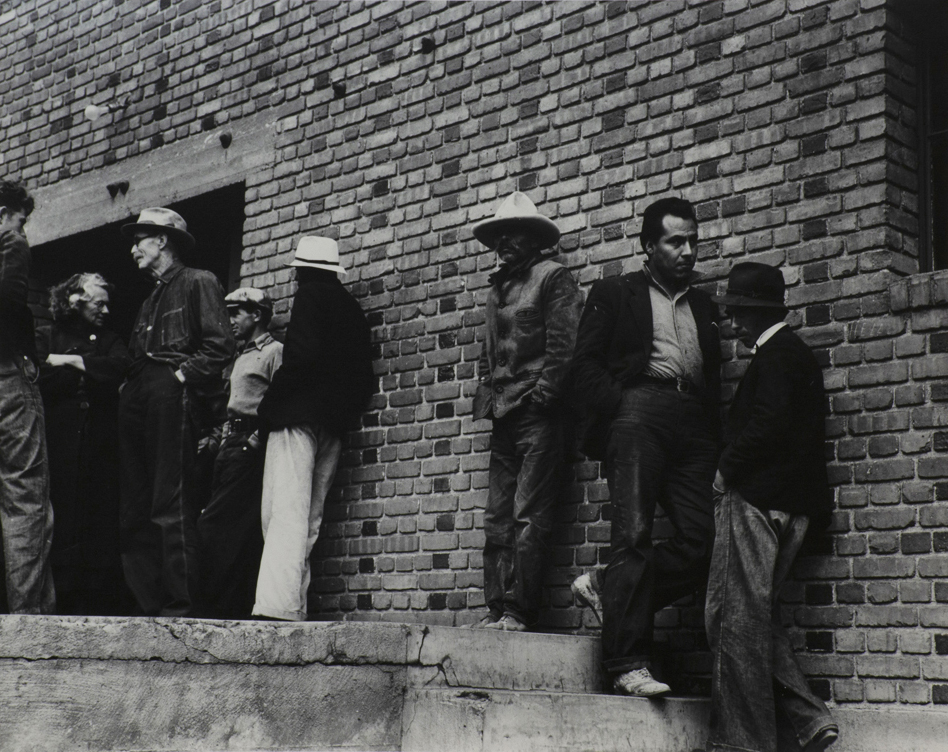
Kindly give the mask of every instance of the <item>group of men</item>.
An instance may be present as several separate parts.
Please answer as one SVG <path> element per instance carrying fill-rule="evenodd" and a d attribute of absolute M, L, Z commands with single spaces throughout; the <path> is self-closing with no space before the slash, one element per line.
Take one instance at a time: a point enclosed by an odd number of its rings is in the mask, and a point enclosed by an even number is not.
<path fill-rule="evenodd" d="M 784 279 L 779 269 L 751 261 L 733 265 L 725 295 L 714 298 L 695 286 L 699 224 L 692 204 L 680 198 L 664 198 L 645 208 L 640 239 L 646 259 L 641 270 L 595 282 L 584 305 L 570 271 L 541 253 L 558 242 L 559 229 L 519 191 L 504 201 L 494 216 L 473 226 L 474 237 L 497 253 L 501 266 L 489 279 L 484 352 L 479 363 L 474 418 L 493 418 L 488 500 L 485 514 L 484 585 L 487 614 L 473 627 L 522 632 L 535 626 L 555 501 L 563 489 L 564 426 L 580 407 L 584 454 L 602 463 L 611 499 L 611 543 L 607 567 L 578 578 L 573 591 L 601 614 L 603 664 L 617 693 L 650 698 L 671 691 L 649 669 L 655 612 L 707 586 L 706 629 L 713 656 L 711 750 L 776 751 L 776 709 L 787 714 L 802 749 L 818 752 L 837 740 L 838 728 L 824 704 L 810 689 L 796 661 L 780 620 L 777 597 L 812 519 L 826 516 L 830 505 L 823 449 L 825 409 L 821 369 L 811 351 L 785 324 Z M 721 437 L 719 305 L 723 304 L 738 339 L 754 354 L 731 404 Z M 668 539 L 652 543 L 656 507 L 662 507 L 673 531 Z"/>
<path fill-rule="evenodd" d="M 329 238 L 303 237 L 293 259 L 298 285 L 284 343 L 276 342 L 268 331 L 273 306 L 266 293 L 243 287 L 226 296 L 214 274 L 185 265 L 196 245 L 183 217 L 168 208 L 144 209 L 136 221 L 121 227 L 139 269 L 154 278 L 155 288 L 142 304 L 128 344 L 129 365 L 120 389 L 118 412 L 121 499 L 119 524 L 123 573 L 141 614 L 167 616 L 256 617 L 279 620 L 305 619 L 310 553 L 319 531 L 324 503 L 339 461 L 342 436 L 374 390 L 369 326 L 359 306 L 342 285 L 337 244 Z M 49 559 L 54 527 L 49 487 L 43 405 L 36 383 L 38 369 L 33 320 L 27 299 L 31 255 L 23 228 L 34 202 L 22 185 L 0 181 L 0 508 L 8 606 L 11 613 L 55 613 L 55 594 Z M 200 495 L 198 450 L 219 435 L 221 442 L 214 463 L 211 499 Z"/>

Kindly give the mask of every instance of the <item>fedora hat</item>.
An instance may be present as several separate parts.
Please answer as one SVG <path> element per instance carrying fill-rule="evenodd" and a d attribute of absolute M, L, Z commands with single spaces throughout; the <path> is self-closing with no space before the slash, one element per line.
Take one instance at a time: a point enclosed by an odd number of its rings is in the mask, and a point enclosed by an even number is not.
<path fill-rule="evenodd" d="M 346 271 L 339 263 L 338 245 L 334 239 L 316 236 L 304 236 L 299 241 L 293 260 L 287 264 L 288 266 L 313 268 L 331 271 L 344 275 Z"/>
<path fill-rule="evenodd" d="M 519 191 L 515 191 L 502 202 L 493 217 L 479 222 L 472 228 L 475 238 L 488 247 L 494 247 L 498 236 L 505 230 L 529 230 L 536 236 L 540 250 L 554 246 L 560 238 L 560 231 L 553 221 L 539 213 L 538 209 L 528 196 Z"/>
<path fill-rule="evenodd" d="M 159 232 L 167 234 L 179 244 L 183 250 L 189 250 L 194 247 L 195 241 L 193 237 L 187 230 L 187 224 L 181 215 L 174 211 L 163 207 L 153 207 L 142 210 L 136 222 L 123 225 L 120 229 L 122 234 L 127 238 L 132 238 L 137 231 L 144 231 L 152 233 Z"/>
<path fill-rule="evenodd" d="M 718 304 L 734 307 L 758 307 L 787 309 L 784 302 L 785 280 L 780 269 L 765 264 L 754 262 L 742 262 L 734 265 L 729 273 L 726 293 L 721 296 L 712 296 L 712 300 Z"/>

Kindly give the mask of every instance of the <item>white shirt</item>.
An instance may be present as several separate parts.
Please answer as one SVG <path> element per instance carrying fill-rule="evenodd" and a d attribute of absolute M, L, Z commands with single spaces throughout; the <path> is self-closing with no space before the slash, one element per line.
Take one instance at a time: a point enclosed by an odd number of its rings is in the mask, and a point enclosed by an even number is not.
<path fill-rule="evenodd" d="M 752 349 L 752 353 L 756 353 L 760 347 L 764 344 L 778 331 L 782 328 L 789 326 L 785 321 L 781 321 L 765 330 L 758 338 L 755 345 Z"/>

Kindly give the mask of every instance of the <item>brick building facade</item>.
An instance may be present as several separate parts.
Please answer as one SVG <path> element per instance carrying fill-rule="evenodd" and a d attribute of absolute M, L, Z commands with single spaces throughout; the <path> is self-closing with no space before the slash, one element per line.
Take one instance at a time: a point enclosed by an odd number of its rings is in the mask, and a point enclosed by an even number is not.
<path fill-rule="evenodd" d="M 781 266 L 789 285 L 790 320 L 823 363 L 830 404 L 827 456 L 837 504 L 832 527 L 801 562 L 784 598 L 804 665 L 822 695 L 839 703 L 948 704 L 948 272 L 929 272 L 920 227 L 916 28 L 903 0 L 644 0 L 640 2 L 306 2 L 298 0 L 27 0 L 0 4 L 1 171 L 27 180 L 40 204 L 28 228 L 47 284 L 67 270 L 99 263 L 91 247 L 112 237 L 103 231 L 148 205 L 175 204 L 200 227 L 199 244 L 236 236 L 215 253 L 223 282 L 268 288 L 286 311 L 293 288 L 285 263 L 303 233 L 338 237 L 350 286 L 373 323 L 380 389 L 359 433 L 351 435 L 316 551 L 311 606 L 317 617 L 463 624 L 483 605 L 480 567 L 490 425 L 470 419 L 487 277 L 495 262 L 469 231 L 514 189 L 525 191 L 564 231 L 558 255 L 582 285 L 638 267 L 642 258 L 637 239 L 643 208 L 657 197 L 676 193 L 696 203 L 701 221 L 700 269 L 709 288 L 719 288 L 734 261 L 751 259 Z M 595 463 L 577 461 L 570 491 L 560 507 L 544 623 L 550 630 L 589 630 L 567 587 L 576 574 L 607 559 L 607 492 Z M 680 689 L 707 692 L 708 661 L 699 606 L 686 604 L 659 615 L 668 673 Z M 726 391 L 731 394 L 749 355 L 730 338 L 724 343 Z M 118 243 L 102 270 L 125 275 L 123 246 Z M 116 110 L 91 121 L 84 108 L 110 102 Z"/>

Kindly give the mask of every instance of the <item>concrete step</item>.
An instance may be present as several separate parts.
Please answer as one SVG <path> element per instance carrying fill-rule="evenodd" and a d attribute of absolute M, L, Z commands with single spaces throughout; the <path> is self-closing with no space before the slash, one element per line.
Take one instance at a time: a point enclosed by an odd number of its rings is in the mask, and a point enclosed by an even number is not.
<path fill-rule="evenodd" d="M 321 623 L 227 622 L 198 620 L 11 616 L 0 616 L 0 751 L 5 752 L 63 752 L 227 750 L 402 750 L 418 752 L 592 751 L 687 752 L 704 747 L 709 712 L 707 700 L 691 698 L 647 700 L 602 695 L 597 638 L 513 633 L 385 623 Z M 832 752 L 928 752 L 947 749 L 948 713 L 928 708 L 917 710 L 835 708 L 842 736 Z"/>

